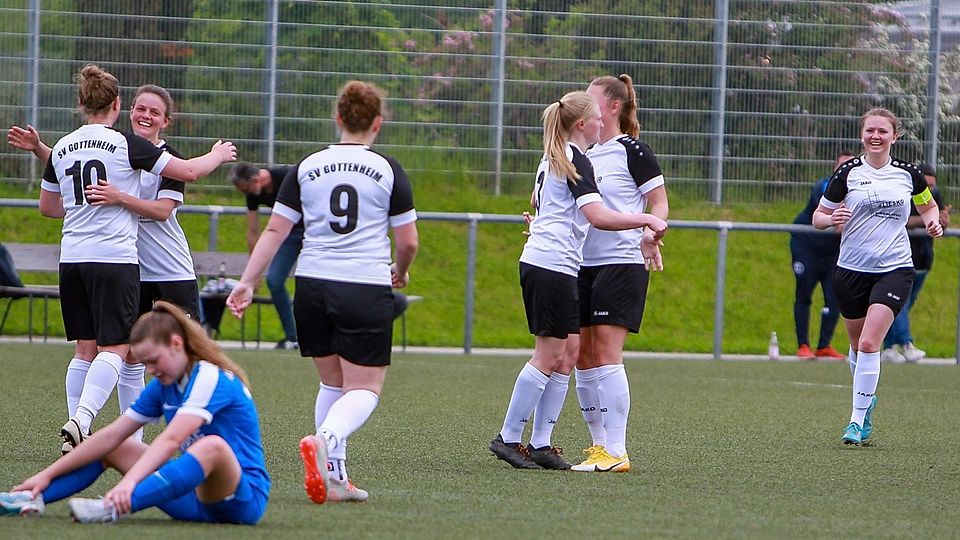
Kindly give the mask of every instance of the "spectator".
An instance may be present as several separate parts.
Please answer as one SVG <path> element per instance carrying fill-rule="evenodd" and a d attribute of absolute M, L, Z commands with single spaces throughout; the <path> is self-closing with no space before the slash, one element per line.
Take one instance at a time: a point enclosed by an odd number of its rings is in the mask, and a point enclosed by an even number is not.
<path fill-rule="evenodd" d="M 24 287 L 23 284 L 19 276 L 16 271 L 12 257 L 7 249 L 0 243 L 0 286 Z"/>
<path fill-rule="evenodd" d="M 790 246 L 796 283 L 796 290 L 794 306 L 795 327 L 798 344 L 797 357 L 804 359 L 824 358 L 842 360 L 847 357 L 831 347 L 831 342 L 840 314 L 838 302 L 833 289 L 833 276 L 840 250 L 840 236 L 809 233 L 791 233 Z M 820 332 L 816 351 L 811 350 L 809 337 L 810 308 L 813 292 L 819 282 L 825 303 L 821 316 Z M 809 225 L 829 182 L 830 176 L 819 180 L 814 184 L 807 205 L 796 217 L 793 223 Z M 836 171 L 844 162 L 855 157 L 853 153 L 843 150 L 837 156 L 833 170 Z"/>
<path fill-rule="evenodd" d="M 910 236 L 910 242 L 913 262 L 916 273 L 909 299 L 904 308 L 895 318 L 884 340 L 884 349 L 881 355 L 881 360 L 889 362 L 915 362 L 926 356 L 926 352 L 915 346 L 910 330 L 910 311 L 914 305 L 928 273 L 932 267 L 934 257 L 933 238 L 926 234 L 919 236 Z M 920 169 L 940 210 L 940 224 L 945 230 L 948 226 L 950 206 L 945 206 L 938 188 L 935 168 L 928 164 L 921 164 Z M 924 228 L 924 223 L 917 210 L 916 205 L 911 204 L 911 213 L 906 225 L 908 229 Z"/>

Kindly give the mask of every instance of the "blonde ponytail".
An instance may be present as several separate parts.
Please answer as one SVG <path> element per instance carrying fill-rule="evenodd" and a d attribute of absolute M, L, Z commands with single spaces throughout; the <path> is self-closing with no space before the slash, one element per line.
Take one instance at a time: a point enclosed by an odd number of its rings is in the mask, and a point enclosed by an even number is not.
<path fill-rule="evenodd" d="M 577 172 L 575 167 L 566 154 L 566 145 L 573 128 L 578 122 L 598 113 L 598 105 L 595 99 L 585 92 L 579 91 L 566 94 L 558 101 L 547 106 L 542 115 L 544 130 L 544 152 L 549 163 L 549 170 L 556 175 L 574 182 L 578 181 L 581 177 Z"/>

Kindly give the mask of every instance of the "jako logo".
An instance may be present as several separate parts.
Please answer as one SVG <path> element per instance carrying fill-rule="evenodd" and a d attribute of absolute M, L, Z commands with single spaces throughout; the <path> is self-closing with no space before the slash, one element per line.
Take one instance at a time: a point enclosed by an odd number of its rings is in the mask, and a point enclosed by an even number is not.
<path fill-rule="evenodd" d="M 896 294 L 890 293 L 888 291 L 887 296 L 894 299 L 895 300 L 900 301 L 901 299 L 900 297 L 895 295 Z"/>
<path fill-rule="evenodd" d="M 607 311 L 596 311 L 592 314 L 595 316 L 609 316 L 609 312 Z"/>
<path fill-rule="evenodd" d="M 591 407 L 593 406 L 585 408 L 582 407 L 580 408 L 581 412 L 591 412 L 596 411 L 596 407 Z"/>
<path fill-rule="evenodd" d="M 872 394 L 861 392 L 858 391 L 857 394 L 862 396 L 871 398 L 875 395 L 873 394 Z"/>

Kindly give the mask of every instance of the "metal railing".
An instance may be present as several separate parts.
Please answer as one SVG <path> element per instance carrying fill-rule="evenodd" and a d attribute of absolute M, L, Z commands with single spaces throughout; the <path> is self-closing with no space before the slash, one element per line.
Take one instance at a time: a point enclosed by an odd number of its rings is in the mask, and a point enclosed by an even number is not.
<path fill-rule="evenodd" d="M 713 324 L 713 358 L 721 359 L 723 352 L 724 319 L 729 235 L 731 231 L 744 231 L 774 233 L 800 232 L 822 234 L 836 234 L 831 231 L 820 231 L 808 225 L 769 223 L 742 223 L 727 221 L 704 221 L 670 220 L 668 225 L 673 229 L 688 229 L 717 231 L 718 237 L 715 282 Z M 463 351 L 467 354 L 472 353 L 476 287 L 477 239 L 478 226 L 482 223 L 497 223 L 524 224 L 523 216 L 516 215 L 472 213 L 418 212 L 418 219 L 426 221 L 467 223 L 466 254 L 466 268 L 464 280 L 464 294 Z M 242 206 L 196 205 L 184 205 L 179 208 L 179 213 L 206 214 L 209 218 L 208 251 L 217 251 L 218 230 L 221 215 L 245 215 L 248 210 Z M 16 199 L 0 199 L 0 207 L 25 208 L 36 208 L 38 204 L 36 200 Z M 958 297 L 957 321 L 955 339 L 955 358 L 960 366 L 960 297 Z M 960 237 L 960 230 L 948 229 L 943 232 L 945 237 Z M 259 213 L 269 216 L 270 208 L 262 208 Z M 923 232 L 911 232 L 911 234 L 926 234 Z"/>

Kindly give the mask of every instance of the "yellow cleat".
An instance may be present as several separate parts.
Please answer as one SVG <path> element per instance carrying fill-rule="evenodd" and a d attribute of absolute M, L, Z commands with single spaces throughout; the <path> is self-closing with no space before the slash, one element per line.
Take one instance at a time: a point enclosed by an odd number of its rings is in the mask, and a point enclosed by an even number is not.
<path fill-rule="evenodd" d="M 630 468 L 629 456 L 625 455 L 621 457 L 615 457 L 609 454 L 603 446 L 593 446 L 583 451 L 588 455 L 587 459 L 579 464 L 572 466 L 571 470 L 582 472 L 628 472 Z"/>

